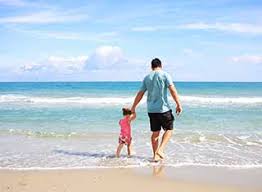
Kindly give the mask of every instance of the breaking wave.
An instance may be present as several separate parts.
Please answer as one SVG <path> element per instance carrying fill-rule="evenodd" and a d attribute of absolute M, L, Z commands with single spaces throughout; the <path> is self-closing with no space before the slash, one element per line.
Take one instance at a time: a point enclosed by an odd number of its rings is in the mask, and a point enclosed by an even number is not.
<path fill-rule="evenodd" d="M 117 105 L 128 104 L 133 103 L 134 97 L 47 97 L 31 96 L 17 95 L 8 94 L 4 95 L 0 95 L 0 103 L 27 104 L 73 104 L 96 105 L 100 104 L 105 105 Z M 214 104 L 235 105 L 251 105 L 262 104 L 262 97 L 222 97 L 200 96 L 189 96 L 185 95 L 180 97 L 182 102 L 185 104 L 189 103 L 198 104 Z M 142 99 L 142 103 L 145 103 L 146 99 Z M 171 100 L 171 96 L 169 99 Z"/>

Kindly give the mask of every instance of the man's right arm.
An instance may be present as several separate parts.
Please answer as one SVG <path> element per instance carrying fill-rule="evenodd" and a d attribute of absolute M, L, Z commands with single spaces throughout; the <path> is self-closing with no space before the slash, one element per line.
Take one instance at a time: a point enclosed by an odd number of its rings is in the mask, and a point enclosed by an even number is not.
<path fill-rule="evenodd" d="M 173 84 L 168 87 L 171 95 L 174 100 L 175 101 L 177 106 L 176 109 L 176 113 L 179 114 L 182 112 L 182 107 L 180 102 L 179 99 L 177 91 L 174 85 Z"/>
<path fill-rule="evenodd" d="M 131 109 L 132 112 L 135 113 L 136 106 L 137 106 L 143 97 L 143 96 L 145 92 L 146 91 L 142 91 L 142 90 L 138 92 L 135 98 L 132 106 Z"/>

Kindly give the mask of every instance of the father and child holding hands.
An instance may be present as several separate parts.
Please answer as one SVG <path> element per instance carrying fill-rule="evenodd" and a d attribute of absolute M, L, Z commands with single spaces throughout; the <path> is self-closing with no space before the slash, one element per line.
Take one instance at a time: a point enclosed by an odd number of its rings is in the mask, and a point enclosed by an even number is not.
<path fill-rule="evenodd" d="M 131 123 L 136 117 L 136 113 L 135 111 L 137 106 L 143 97 L 145 92 L 147 91 L 147 109 L 150 122 L 150 126 L 152 133 L 151 137 L 151 141 L 153 153 L 153 161 L 158 161 L 165 158 L 164 149 L 171 137 L 173 128 L 174 117 L 170 106 L 168 100 L 168 89 L 176 104 L 176 114 L 180 114 L 182 112 L 182 108 L 179 100 L 177 92 L 171 77 L 168 73 L 162 70 L 162 66 L 161 62 L 158 58 L 152 59 L 151 66 L 152 70 L 144 79 L 141 87 L 136 96 L 131 109 L 125 108 L 122 109 L 124 117 L 119 121 L 120 127 L 121 127 L 119 139 L 119 144 L 117 148 L 116 155 L 119 158 L 121 150 L 126 144 L 128 152 L 128 156 L 132 155 L 131 154 L 131 143 L 132 139 L 131 134 Z M 159 135 L 162 127 L 164 131 L 161 141 L 159 145 Z"/>

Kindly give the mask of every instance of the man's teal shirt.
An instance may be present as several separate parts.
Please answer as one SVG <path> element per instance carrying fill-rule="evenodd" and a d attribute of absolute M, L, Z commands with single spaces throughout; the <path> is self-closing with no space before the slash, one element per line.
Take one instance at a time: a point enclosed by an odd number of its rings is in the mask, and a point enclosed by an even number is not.
<path fill-rule="evenodd" d="M 148 113 L 163 113 L 169 111 L 171 108 L 168 101 L 168 93 L 167 93 L 169 85 L 173 85 L 173 82 L 171 76 L 167 73 L 161 70 L 156 70 L 158 71 L 153 71 L 144 78 L 142 85 L 140 89 L 140 90 L 145 92 L 146 91 L 148 92 L 147 97 L 147 105 Z"/>

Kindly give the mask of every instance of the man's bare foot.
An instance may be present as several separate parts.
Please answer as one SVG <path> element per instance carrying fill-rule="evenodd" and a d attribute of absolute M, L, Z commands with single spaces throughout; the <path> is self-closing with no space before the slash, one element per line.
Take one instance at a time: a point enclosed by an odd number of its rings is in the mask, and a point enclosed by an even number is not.
<path fill-rule="evenodd" d="M 159 150 L 155 153 L 162 159 L 166 158 L 165 157 L 165 155 L 163 151 Z"/>
<path fill-rule="evenodd" d="M 156 162 L 160 161 L 161 159 L 161 157 L 157 154 L 155 154 L 153 158 L 153 161 Z"/>

